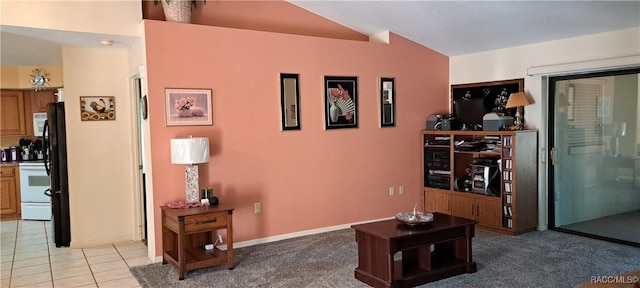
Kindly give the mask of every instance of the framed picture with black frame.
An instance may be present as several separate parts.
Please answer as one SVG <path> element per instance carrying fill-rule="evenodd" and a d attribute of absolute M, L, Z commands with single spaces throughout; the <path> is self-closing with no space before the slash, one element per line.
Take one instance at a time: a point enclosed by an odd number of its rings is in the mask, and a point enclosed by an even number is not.
<path fill-rule="evenodd" d="M 395 114 L 395 78 L 380 78 L 380 127 L 395 127 Z"/>
<path fill-rule="evenodd" d="M 280 85 L 281 107 L 281 118 L 282 130 L 301 130 L 300 121 L 300 112 L 299 104 L 300 106 L 299 87 L 299 74 L 292 74 L 280 73 Z"/>
<path fill-rule="evenodd" d="M 358 88 L 357 77 L 351 76 L 324 76 L 325 112 L 325 129 L 358 128 L 358 109 L 357 105 L 358 93 Z"/>

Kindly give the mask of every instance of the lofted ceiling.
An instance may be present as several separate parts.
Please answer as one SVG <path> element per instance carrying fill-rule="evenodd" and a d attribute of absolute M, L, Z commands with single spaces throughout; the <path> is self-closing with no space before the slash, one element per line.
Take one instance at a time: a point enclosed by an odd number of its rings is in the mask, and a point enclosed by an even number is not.
<path fill-rule="evenodd" d="M 320 1 L 288 0 L 293 4 L 364 34 L 371 35 L 384 31 L 391 31 L 449 57 L 497 49 L 631 28 L 640 26 L 640 1 L 457 1 L 356 1 Z"/>
<path fill-rule="evenodd" d="M 640 0 L 626 1 L 422 1 L 328 1 L 288 0 L 288 2 L 366 35 L 372 35 L 386 31 L 391 31 L 449 57 L 497 49 L 631 28 L 640 26 Z M 3 25 L 0 29 L 0 64 L 6 66 L 61 65 L 61 46 L 100 47 L 107 49 L 123 49 L 135 42 L 135 37 L 125 37 L 9 26 Z M 108 47 L 100 46 L 99 42 L 104 39 L 114 40 L 114 46 Z"/>

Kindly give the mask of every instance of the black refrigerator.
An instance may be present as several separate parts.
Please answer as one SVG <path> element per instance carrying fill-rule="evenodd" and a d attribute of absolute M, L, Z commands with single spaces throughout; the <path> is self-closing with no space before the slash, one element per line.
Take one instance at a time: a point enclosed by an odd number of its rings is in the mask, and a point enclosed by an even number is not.
<path fill-rule="evenodd" d="M 67 152 L 65 124 L 65 111 L 64 102 L 48 103 L 47 119 L 44 126 L 43 138 L 45 139 L 45 152 L 44 163 L 47 173 L 50 177 L 50 188 L 43 192 L 52 198 L 52 221 L 53 231 L 56 247 L 70 246 L 71 237 L 70 228 L 69 196 L 68 183 Z"/>

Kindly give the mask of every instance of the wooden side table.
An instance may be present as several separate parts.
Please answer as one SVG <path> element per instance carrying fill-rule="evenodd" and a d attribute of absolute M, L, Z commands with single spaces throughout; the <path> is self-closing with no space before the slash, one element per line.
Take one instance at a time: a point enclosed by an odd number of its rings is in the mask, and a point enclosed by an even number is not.
<path fill-rule="evenodd" d="M 221 206 L 213 206 L 179 209 L 173 209 L 162 205 L 162 234 L 163 264 L 170 263 L 178 270 L 180 280 L 184 280 L 185 272 L 226 263 L 230 270 L 234 268 L 233 257 L 233 239 L 232 218 L 233 208 Z M 222 251 L 216 247 L 212 250 L 206 250 L 204 245 L 215 243 L 217 236 L 215 232 L 220 229 L 227 229 L 226 251 Z"/>

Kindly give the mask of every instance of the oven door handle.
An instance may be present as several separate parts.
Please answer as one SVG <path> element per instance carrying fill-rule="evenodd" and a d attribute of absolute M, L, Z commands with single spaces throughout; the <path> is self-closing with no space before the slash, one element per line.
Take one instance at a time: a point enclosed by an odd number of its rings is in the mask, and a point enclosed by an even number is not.
<path fill-rule="evenodd" d="M 50 188 L 48 189 L 47 189 L 44 191 L 44 195 L 51 197 L 52 197 L 52 193 L 50 192 L 52 192 Z"/>

